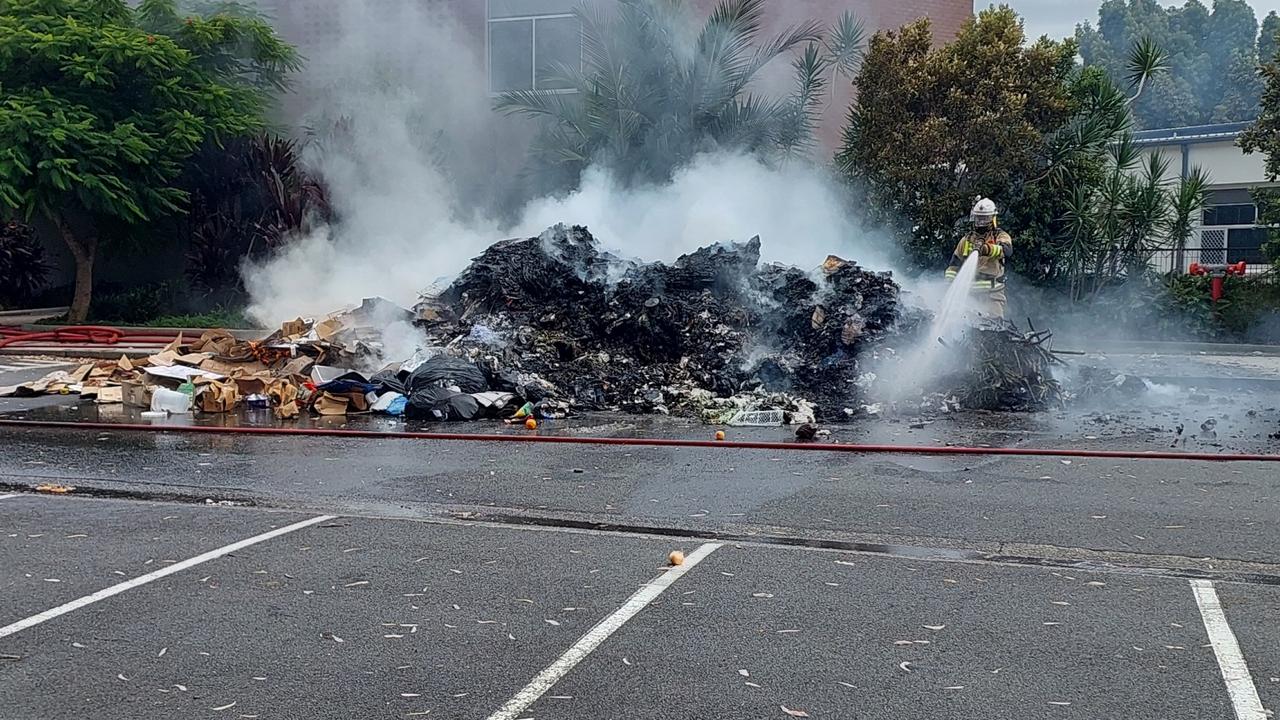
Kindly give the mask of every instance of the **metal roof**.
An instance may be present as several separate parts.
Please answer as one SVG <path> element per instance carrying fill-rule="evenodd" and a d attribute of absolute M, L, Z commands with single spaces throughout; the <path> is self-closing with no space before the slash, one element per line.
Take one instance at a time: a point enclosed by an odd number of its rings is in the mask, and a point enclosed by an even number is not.
<path fill-rule="evenodd" d="M 1139 131 L 1134 133 L 1135 144 L 1146 145 L 1180 144 L 1190 142 L 1202 142 L 1233 139 L 1238 136 L 1252 124 L 1251 122 L 1237 122 Z"/>

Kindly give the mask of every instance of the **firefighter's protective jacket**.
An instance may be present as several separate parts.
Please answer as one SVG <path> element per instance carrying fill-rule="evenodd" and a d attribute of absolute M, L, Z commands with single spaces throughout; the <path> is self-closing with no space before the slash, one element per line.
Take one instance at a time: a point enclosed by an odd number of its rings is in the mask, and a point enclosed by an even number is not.
<path fill-rule="evenodd" d="M 977 273 L 973 289 L 977 291 L 996 292 L 1003 291 L 1005 283 L 1005 262 L 1012 254 L 1012 238 L 1008 233 L 995 227 L 982 231 L 975 231 L 968 234 L 957 244 L 946 272 L 946 279 L 954 280 L 959 270 L 971 253 L 978 250 L 981 245 L 988 245 L 992 248 L 990 254 L 979 256 Z"/>

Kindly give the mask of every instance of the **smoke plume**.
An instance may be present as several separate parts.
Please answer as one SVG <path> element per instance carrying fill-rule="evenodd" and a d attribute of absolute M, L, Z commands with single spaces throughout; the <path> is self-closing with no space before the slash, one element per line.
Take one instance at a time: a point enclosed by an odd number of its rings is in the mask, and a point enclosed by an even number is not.
<path fill-rule="evenodd" d="M 575 192 L 563 197 L 542 197 L 536 188 L 523 188 L 519 170 L 532 129 L 527 122 L 498 117 L 491 109 L 482 57 L 462 40 L 468 35 L 439 5 L 426 9 L 408 2 L 374 3 L 368 0 L 343 4 L 336 41 L 325 48 L 302 48 L 313 60 L 295 102 L 306 104 L 305 123 L 317 131 L 307 159 L 329 186 L 341 222 L 295 241 L 272 259 L 243 268 L 252 317 L 268 326 L 292 317 L 323 314 L 377 295 L 407 306 L 431 283 L 453 276 L 488 245 L 506 237 L 535 235 L 554 223 L 583 224 L 615 255 L 645 260 L 670 259 L 708 243 L 762 236 L 764 259 L 813 268 L 829 253 L 838 253 L 871 268 L 888 268 L 888 238 L 858 226 L 844 190 L 819 164 L 799 157 L 777 168 L 730 149 L 701 155 L 662 186 L 625 188 L 602 167 L 589 168 Z"/>

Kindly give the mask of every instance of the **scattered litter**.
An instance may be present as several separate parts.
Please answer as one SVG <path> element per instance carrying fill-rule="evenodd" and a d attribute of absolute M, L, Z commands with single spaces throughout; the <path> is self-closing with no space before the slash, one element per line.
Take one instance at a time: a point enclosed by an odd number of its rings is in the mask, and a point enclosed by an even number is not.
<path fill-rule="evenodd" d="M 793 717 L 797 717 L 806 718 L 810 717 L 808 713 L 802 710 L 796 710 L 790 709 L 785 706 L 780 706 L 782 711 L 787 715 Z"/>

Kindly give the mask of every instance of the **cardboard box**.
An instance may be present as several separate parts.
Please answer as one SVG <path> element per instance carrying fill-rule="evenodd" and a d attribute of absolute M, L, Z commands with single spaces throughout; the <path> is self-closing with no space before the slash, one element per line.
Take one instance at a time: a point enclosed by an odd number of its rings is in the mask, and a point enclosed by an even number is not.
<path fill-rule="evenodd" d="M 211 381 L 201 385 L 196 398 L 197 407 L 203 412 L 210 413 L 222 413 L 229 412 L 234 409 L 240 401 L 240 394 L 235 383 L 230 381 Z"/>
<path fill-rule="evenodd" d="M 122 380 L 120 384 L 122 392 L 122 399 L 125 406 L 132 407 L 150 408 L 155 385 L 129 380 Z"/>

